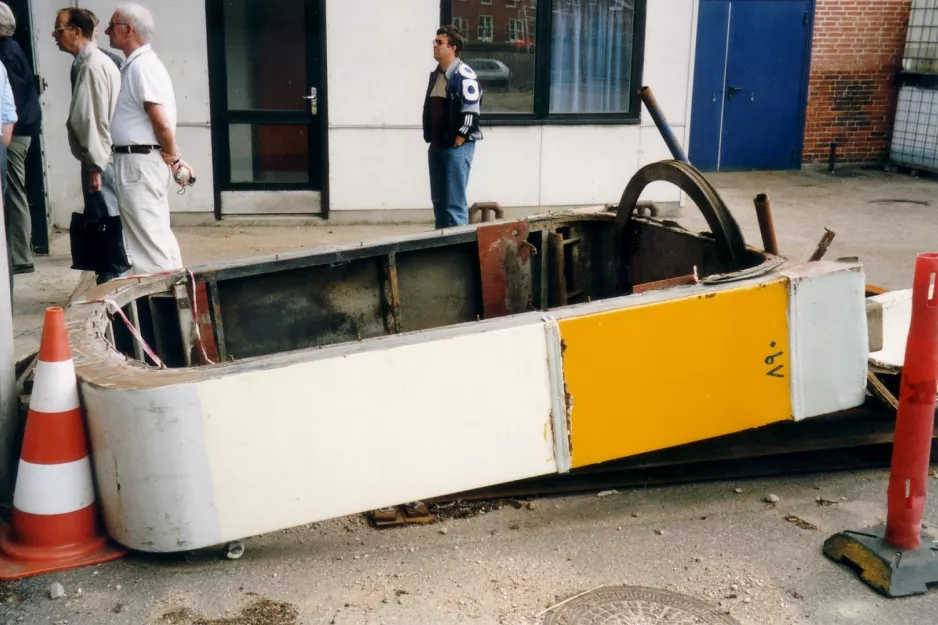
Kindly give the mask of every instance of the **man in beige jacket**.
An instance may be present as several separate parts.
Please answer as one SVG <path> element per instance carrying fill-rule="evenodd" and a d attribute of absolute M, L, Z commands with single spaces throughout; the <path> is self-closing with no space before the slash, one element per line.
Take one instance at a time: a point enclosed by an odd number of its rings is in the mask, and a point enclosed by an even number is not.
<path fill-rule="evenodd" d="M 120 223 L 118 205 L 115 193 L 115 177 L 111 159 L 110 121 L 115 111 L 121 84 L 120 72 L 115 62 L 100 50 L 94 41 L 98 20 L 90 10 L 79 8 L 66 8 L 58 11 L 53 36 L 59 48 L 75 57 L 71 71 L 72 95 L 67 126 L 70 149 L 74 157 L 80 161 L 86 220 L 96 224 L 102 224 L 109 230 L 108 236 L 98 237 L 95 241 L 108 248 L 97 250 L 96 272 L 99 285 L 129 270 Z"/>

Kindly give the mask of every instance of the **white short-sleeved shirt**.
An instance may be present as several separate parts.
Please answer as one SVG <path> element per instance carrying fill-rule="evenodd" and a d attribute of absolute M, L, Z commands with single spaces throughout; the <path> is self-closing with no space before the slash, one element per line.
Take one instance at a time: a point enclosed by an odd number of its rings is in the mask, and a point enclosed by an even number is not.
<path fill-rule="evenodd" d="M 114 145 L 160 145 L 144 106 L 145 101 L 162 105 L 175 132 L 177 113 L 173 86 L 167 70 L 150 45 L 144 45 L 133 52 L 126 60 L 121 68 L 121 87 L 113 117 L 110 124 L 111 140 Z"/>

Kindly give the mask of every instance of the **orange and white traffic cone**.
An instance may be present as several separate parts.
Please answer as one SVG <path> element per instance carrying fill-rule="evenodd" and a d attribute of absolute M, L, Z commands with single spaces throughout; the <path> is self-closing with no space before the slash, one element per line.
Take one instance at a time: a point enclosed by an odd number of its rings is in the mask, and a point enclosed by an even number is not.
<path fill-rule="evenodd" d="M 49 307 L 46 311 L 15 489 L 11 524 L 0 526 L 0 580 L 15 579 L 114 560 L 124 555 L 128 550 L 112 545 L 102 530 L 97 510 L 86 434 L 78 394 L 77 381 L 66 332 L 63 308 Z"/>

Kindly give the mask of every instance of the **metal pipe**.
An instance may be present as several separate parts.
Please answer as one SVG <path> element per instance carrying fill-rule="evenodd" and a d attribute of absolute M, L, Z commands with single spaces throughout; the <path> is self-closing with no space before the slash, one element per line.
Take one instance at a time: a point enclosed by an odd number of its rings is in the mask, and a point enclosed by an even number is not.
<path fill-rule="evenodd" d="M 758 194 L 754 199 L 754 203 L 760 231 L 762 238 L 764 251 L 770 254 L 778 256 L 779 252 L 775 229 L 771 211 L 769 199 L 767 194 Z"/>
<path fill-rule="evenodd" d="M 826 253 L 828 248 L 835 237 L 836 233 L 825 227 L 825 232 L 817 246 L 813 254 L 809 257 L 808 262 L 815 262 L 821 260 Z"/>
<path fill-rule="evenodd" d="M 476 223 L 475 218 L 476 213 L 480 213 L 481 222 L 487 222 L 491 221 L 491 214 L 494 213 L 496 219 L 504 219 L 504 211 L 498 202 L 476 202 L 469 208 L 469 212 L 470 223 Z"/>
<path fill-rule="evenodd" d="M 650 87 L 644 85 L 639 91 L 640 96 L 672 155 L 674 159 L 689 164 L 689 161 L 656 101 Z"/>

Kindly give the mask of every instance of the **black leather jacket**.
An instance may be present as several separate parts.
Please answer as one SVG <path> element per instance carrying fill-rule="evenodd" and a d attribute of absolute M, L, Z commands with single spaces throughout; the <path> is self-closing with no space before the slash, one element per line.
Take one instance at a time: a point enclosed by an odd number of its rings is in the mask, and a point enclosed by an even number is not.
<path fill-rule="evenodd" d="M 458 135 L 469 141 L 477 141 L 483 138 L 480 128 L 482 89 L 477 76 L 470 66 L 458 58 L 446 72 L 448 76 L 447 91 L 447 102 L 445 118 L 446 138 L 447 145 L 452 145 Z M 430 75 L 423 108 L 423 129 L 424 139 L 428 144 L 431 140 L 430 113 L 430 96 L 437 79 L 438 67 Z"/>

